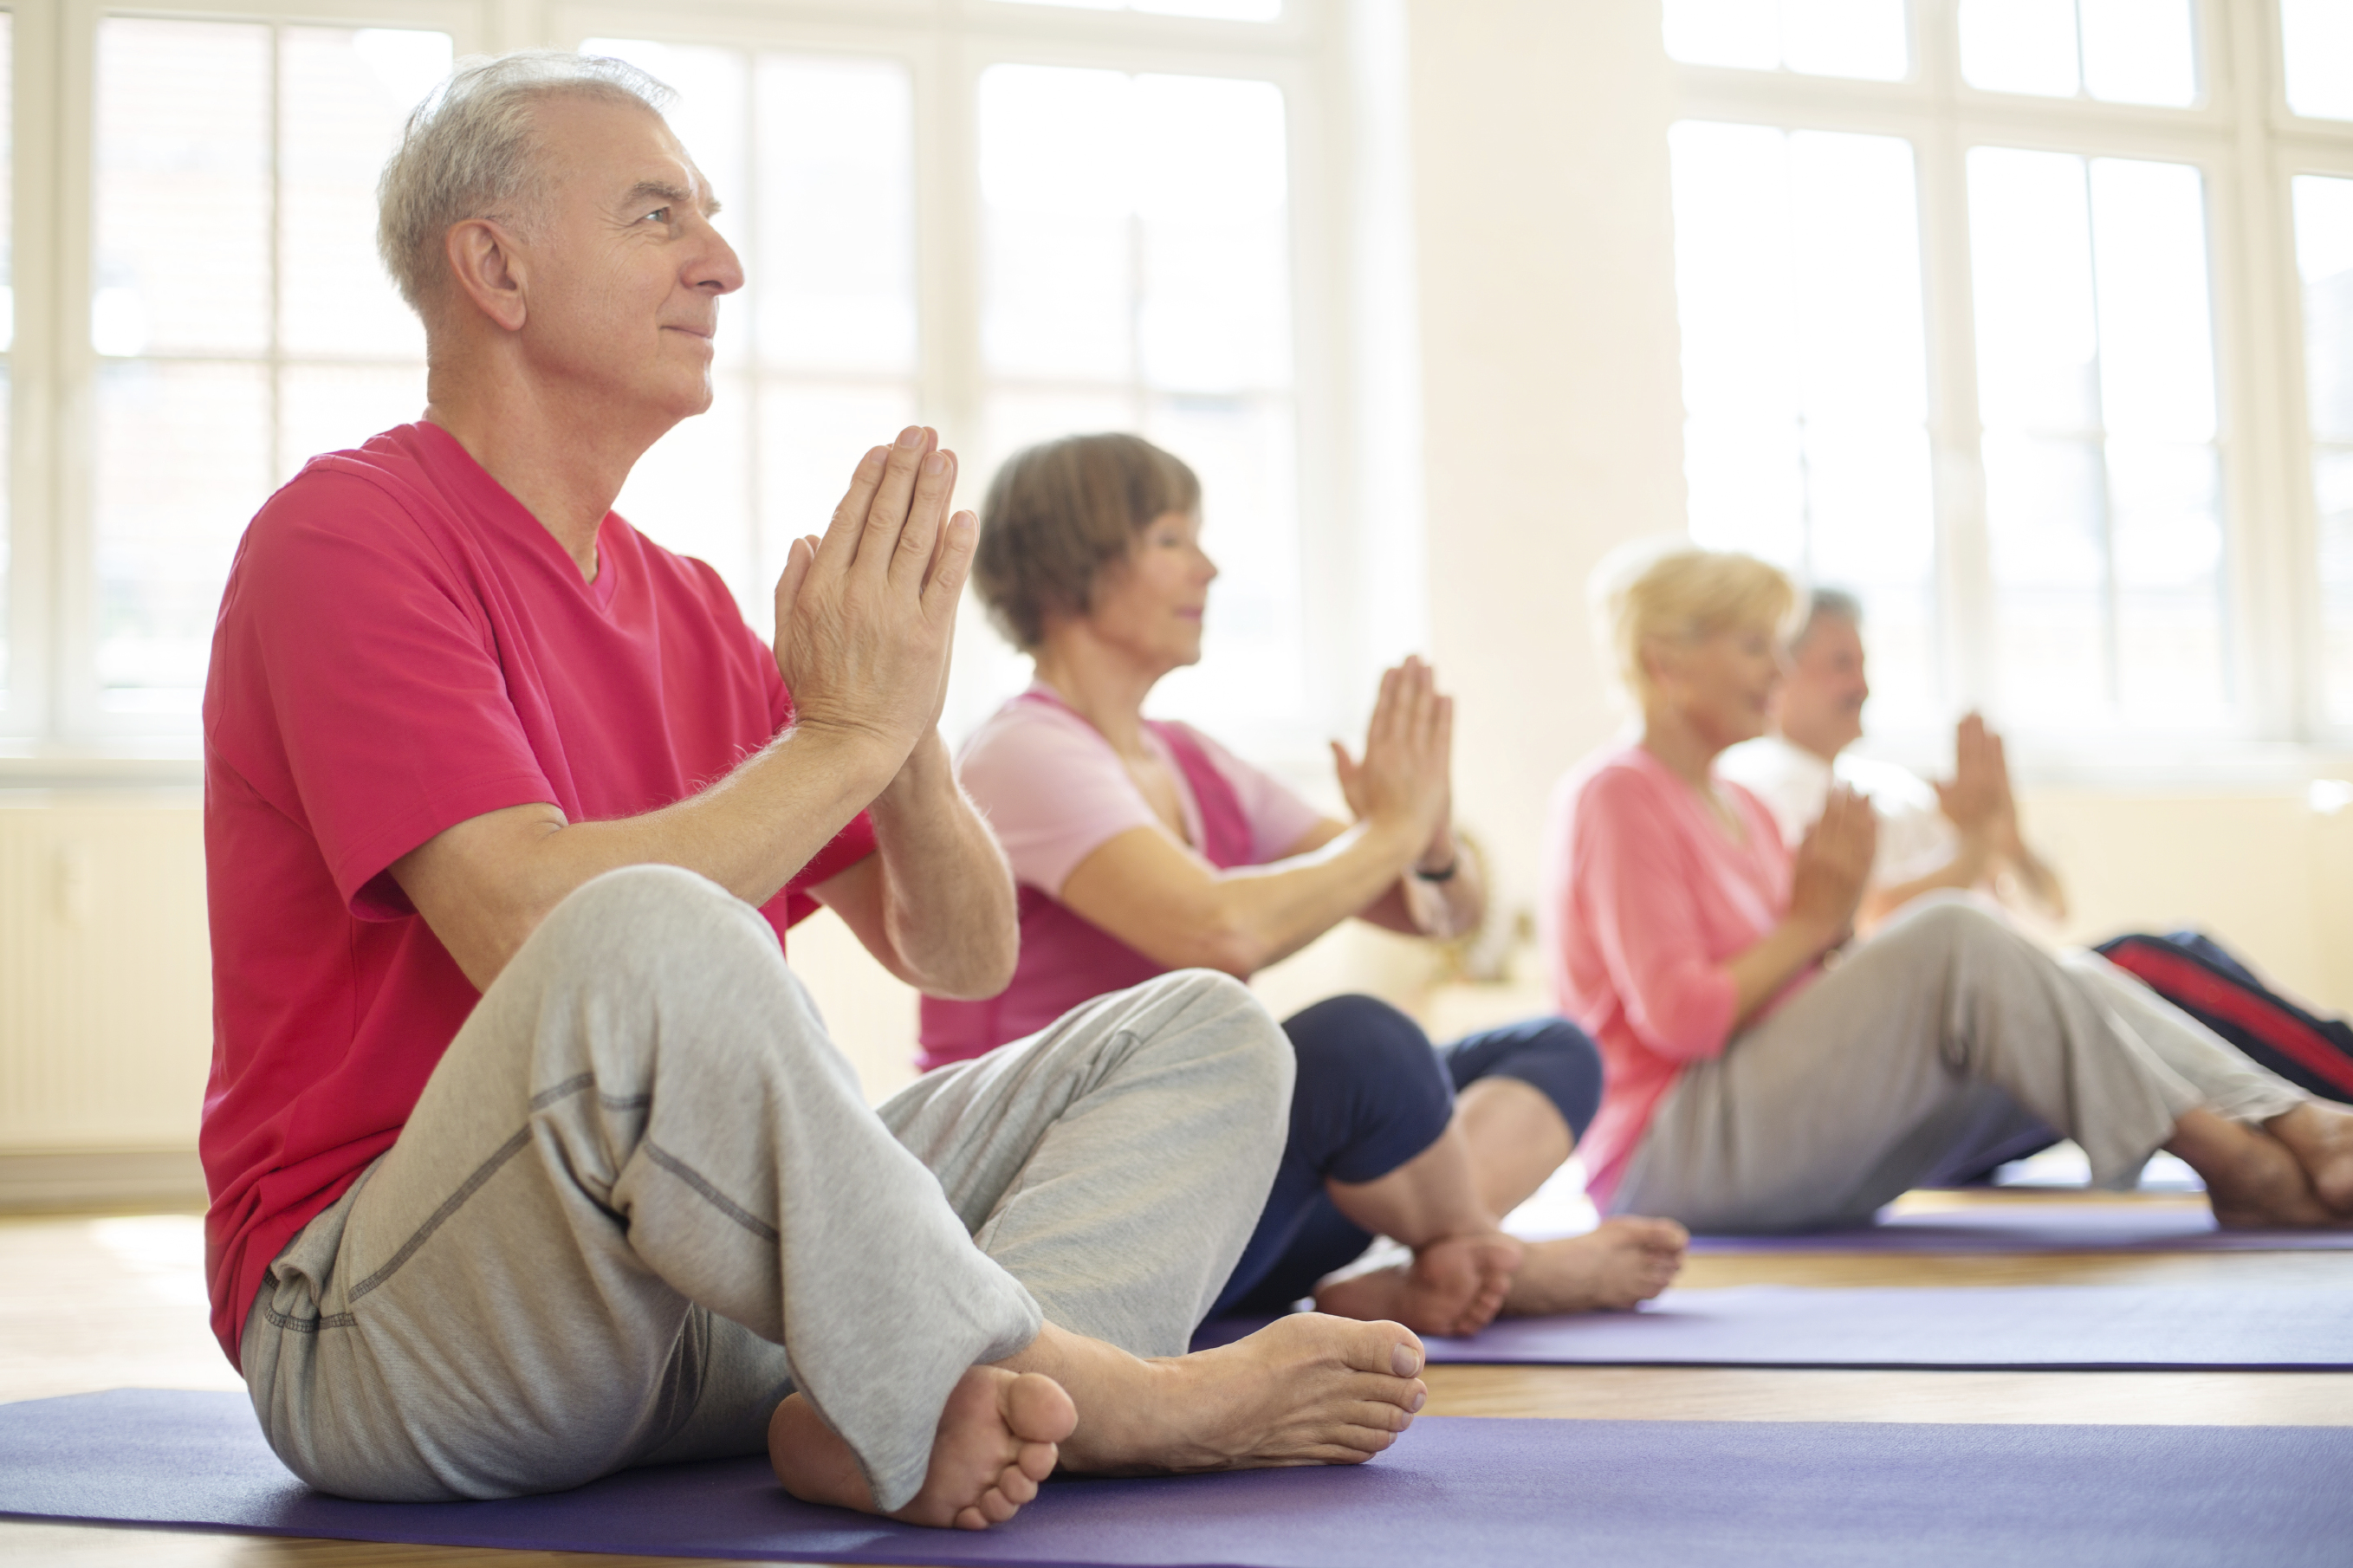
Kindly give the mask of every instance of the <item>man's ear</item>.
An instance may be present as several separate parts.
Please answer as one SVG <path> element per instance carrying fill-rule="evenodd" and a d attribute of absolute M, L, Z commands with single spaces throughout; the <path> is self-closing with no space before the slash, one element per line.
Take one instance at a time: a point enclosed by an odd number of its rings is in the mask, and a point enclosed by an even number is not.
<path fill-rule="evenodd" d="M 526 261 L 518 252 L 513 237 L 493 220 L 475 217 L 452 226 L 445 236 L 445 248 L 456 290 L 495 324 L 509 331 L 520 331 L 526 321 Z"/>

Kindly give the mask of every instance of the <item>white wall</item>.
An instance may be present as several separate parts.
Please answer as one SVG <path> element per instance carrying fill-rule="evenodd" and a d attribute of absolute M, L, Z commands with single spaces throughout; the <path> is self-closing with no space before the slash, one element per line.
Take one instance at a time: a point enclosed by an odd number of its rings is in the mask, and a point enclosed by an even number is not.
<path fill-rule="evenodd" d="M 1410 8 L 1411 89 L 1425 420 L 1424 456 L 1433 656 L 1458 701 L 1460 813 L 1495 851 L 1501 894 L 1511 906 L 1531 899 L 1530 861 L 1552 782 L 1615 726 L 1584 610 L 1584 582 L 1599 557 L 1623 540 L 1683 529 L 1679 356 L 1666 137 L 1673 95 L 1655 0 L 1415 0 Z"/>

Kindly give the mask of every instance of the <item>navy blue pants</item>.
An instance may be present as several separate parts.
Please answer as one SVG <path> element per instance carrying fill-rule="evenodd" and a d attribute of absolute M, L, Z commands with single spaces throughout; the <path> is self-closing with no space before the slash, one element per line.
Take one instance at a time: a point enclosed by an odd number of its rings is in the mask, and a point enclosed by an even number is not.
<path fill-rule="evenodd" d="M 1440 1049 L 1409 1016 L 1374 997 L 1347 994 L 1318 1003 L 1284 1022 L 1298 1063 L 1287 1145 L 1258 1226 L 1210 1315 L 1236 1312 L 1280 1312 L 1312 1291 L 1317 1279 L 1361 1256 L 1373 1237 L 1343 1215 L 1324 1190 L 1327 1179 L 1357 1184 L 1388 1174 L 1428 1149 L 1446 1129 L 1456 1092 L 1482 1078 L 1499 1076 L 1525 1080 L 1552 1100 L 1575 1136 L 1581 1138 L 1599 1107 L 1603 1069 L 1597 1047 L 1580 1029 L 1561 1018 L 1541 1018 L 1473 1035 Z"/>

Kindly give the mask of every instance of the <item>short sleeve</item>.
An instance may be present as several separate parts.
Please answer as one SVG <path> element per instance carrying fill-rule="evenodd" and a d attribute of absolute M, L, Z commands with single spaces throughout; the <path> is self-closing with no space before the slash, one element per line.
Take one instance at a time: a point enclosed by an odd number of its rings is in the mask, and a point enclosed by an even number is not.
<path fill-rule="evenodd" d="M 1274 775 L 1244 761 L 1189 724 L 1185 729 L 1234 790 L 1252 836 L 1252 863 L 1261 865 L 1287 857 L 1304 837 L 1324 819 L 1324 814 Z"/>
<path fill-rule="evenodd" d="M 1635 1034 L 1651 1049 L 1672 1059 L 1691 1060 L 1720 1055 L 1731 1030 L 1736 1007 L 1736 984 L 1706 950 L 1694 866 L 1677 849 L 1675 830 L 1638 775 L 1607 769 L 1588 781 L 1574 805 L 1570 899 Z M 1752 800 L 1752 831 L 1770 821 L 1762 805 Z"/>
<path fill-rule="evenodd" d="M 374 482 L 332 468 L 312 468 L 274 496 L 247 531 L 224 596 L 206 717 L 212 746 L 274 806 L 306 826 L 351 912 L 360 919 L 395 919 L 414 911 L 385 869 L 396 860 L 447 828 L 490 811 L 558 798 L 539 765 L 509 697 L 488 618 L 460 568 L 430 543 L 399 500 Z"/>
<path fill-rule="evenodd" d="M 1016 880 L 1058 898 L 1068 877 L 1085 858 L 1113 837 L 1136 826 L 1159 826 L 1159 820 L 1110 747 L 1082 721 L 1040 702 L 1017 700 L 995 715 L 967 743 L 958 763 L 959 780 L 1003 847 Z"/>

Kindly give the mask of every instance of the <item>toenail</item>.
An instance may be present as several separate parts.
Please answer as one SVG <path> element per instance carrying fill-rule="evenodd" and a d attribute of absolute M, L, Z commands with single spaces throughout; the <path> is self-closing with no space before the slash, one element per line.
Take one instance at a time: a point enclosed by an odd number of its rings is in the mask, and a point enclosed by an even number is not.
<path fill-rule="evenodd" d="M 1427 1389 L 1416 1388 L 1410 1402 L 1407 1408 L 1409 1413 L 1417 1414 L 1422 1409 L 1427 1401 Z"/>
<path fill-rule="evenodd" d="M 1416 1375 L 1421 1368 L 1421 1358 L 1412 1347 L 1401 1343 L 1392 1346 L 1392 1363 L 1394 1374 L 1401 1378 L 1409 1378 Z"/>

